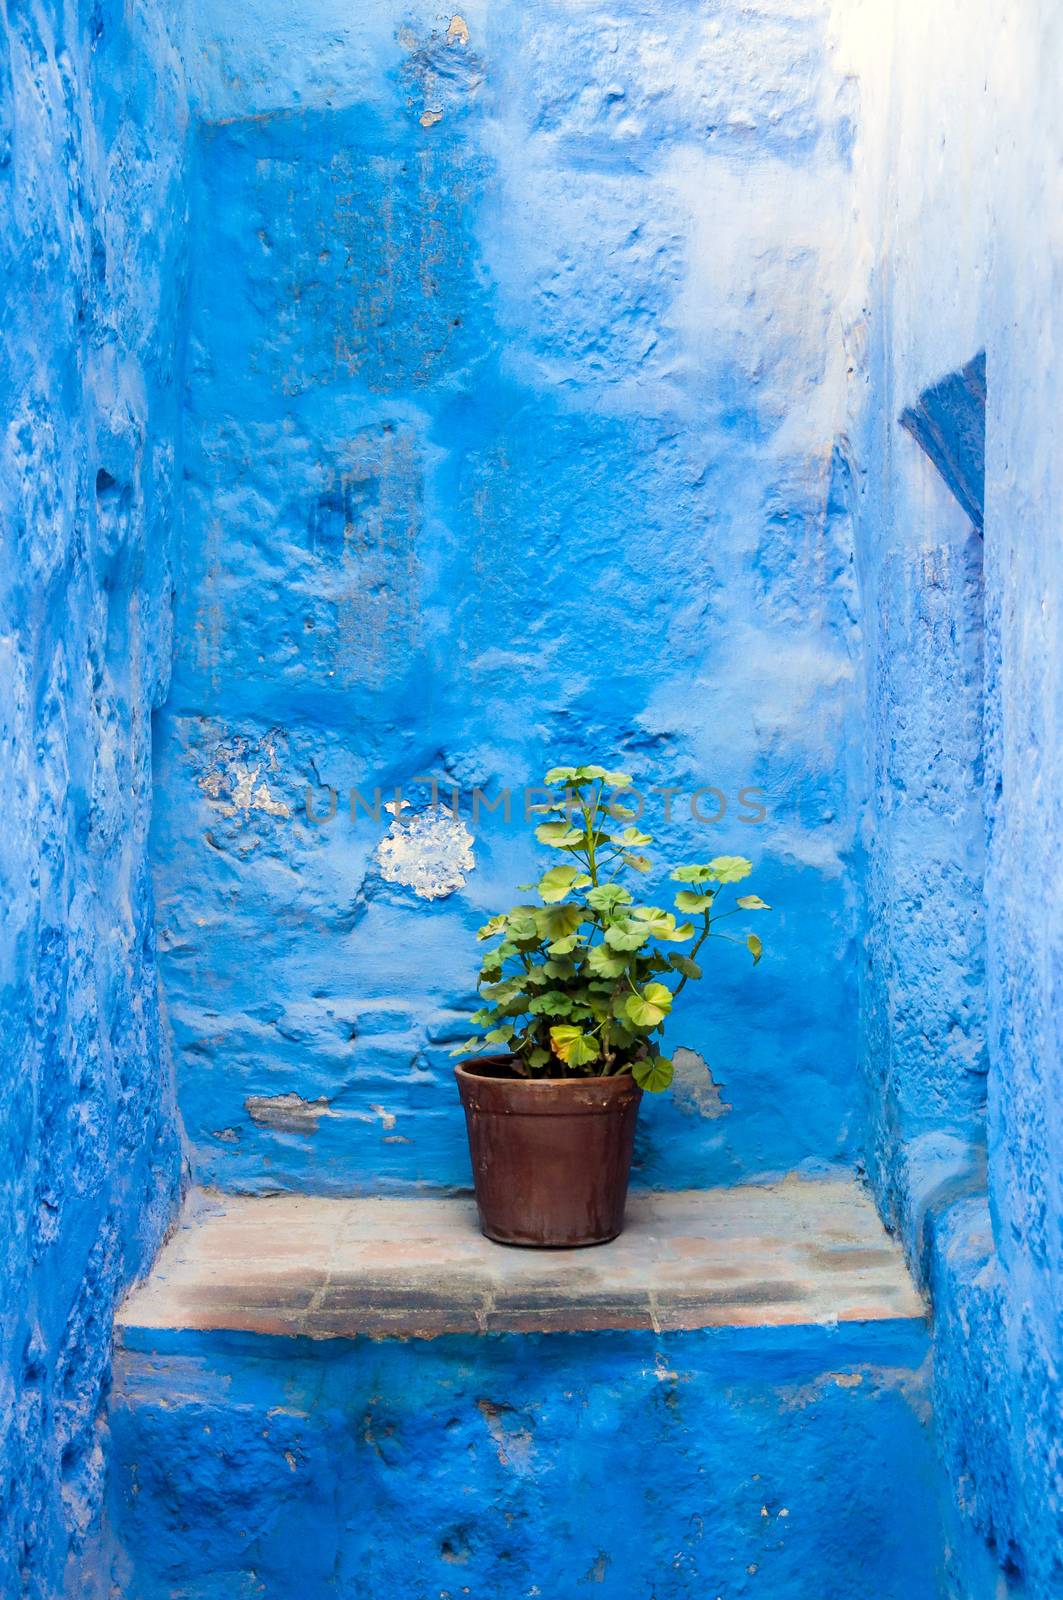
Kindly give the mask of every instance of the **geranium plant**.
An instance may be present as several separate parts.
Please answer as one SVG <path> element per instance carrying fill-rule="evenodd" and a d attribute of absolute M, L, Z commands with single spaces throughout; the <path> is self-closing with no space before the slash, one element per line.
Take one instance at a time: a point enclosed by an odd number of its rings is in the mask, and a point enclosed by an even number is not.
<path fill-rule="evenodd" d="M 480 942 L 499 941 L 484 956 L 477 985 L 486 1004 L 471 1019 L 480 1031 L 451 1053 L 461 1055 L 502 1047 L 512 1055 L 513 1071 L 524 1078 L 609 1076 L 630 1072 L 644 1090 L 661 1091 L 670 1085 L 674 1067 L 658 1046 L 665 1022 L 685 984 L 703 976 L 696 957 L 712 937 L 746 946 L 756 964 L 763 953 L 759 937 L 718 931 L 718 924 L 737 913 L 770 910 L 758 895 L 744 894 L 720 910 L 722 891 L 746 879 L 753 867 L 745 857 L 727 856 L 673 867 L 670 877 L 681 886 L 674 896 L 674 911 L 639 902 L 621 878 L 650 872 L 652 864 L 643 851 L 653 840 L 636 825 L 637 814 L 611 797 L 633 786 L 629 775 L 594 765 L 555 768 L 546 774 L 546 785 L 565 790 L 553 801 L 530 809 L 550 817 L 535 828 L 536 839 L 564 857 L 533 885 L 542 904 L 522 904 L 490 919 L 478 932 Z"/>

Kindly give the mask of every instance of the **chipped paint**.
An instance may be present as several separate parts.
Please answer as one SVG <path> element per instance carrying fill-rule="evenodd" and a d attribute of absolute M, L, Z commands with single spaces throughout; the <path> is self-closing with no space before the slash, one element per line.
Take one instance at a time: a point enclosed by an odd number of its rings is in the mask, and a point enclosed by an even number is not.
<path fill-rule="evenodd" d="M 249 816 L 252 811 L 286 819 L 292 815 L 288 804 L 272 795 L 266 773 L 276 773 L 279 769 L 274 736 L 268 736 L 259 742 L 257 750 L 251 751 L 246 740 L 238 739 L 220 742 L 214 750 L 209 764 L 196 780 L 201 791 L 224 817 Z"/>
<path fill-rule="evenodd" d="M 284 1131 L 316 1133 L 322 1117 L 335 1115 L 326 1096 L 309 1102 L 292 1091 L 276 1096 L 251 1095 L 244 1100 L 245 1107 L 252 1121 L 260 1126 Z"/>
<path fill-rule="evenodd" d="M 480 1397 L 476 1402 L 476 1408 L 486 1423 L 496 1448 L 499 1464 L 523 1474 L 530 1470 L 533 1433 L 530 1423 L 524 1419 L 529 1414 L 508 1403 L 499 1403 Z"/>
<path fill-rule="evenodd" d="M 341 1119 L 363 1123 L 378 1124 L 388 1135 L 396 1127 L 397 1116 L 378 1103 L 370 1103 L 368 1110 L 353 1107 L 336 1107 L 328 1096 L 322 1096 L 314 1100 L 306 1100 L 293 1091 L 274 1096 L 256 1095 L 247 1096 L 244 1103 L 251 1120 L 258 1126 L 286 1132 L 317 1133 L 322 1118 Z M 232 1129 L 215 1134 L 216 1138 L 239 1137 Z"/>
<path fill-rule="evenodd" d="M 723 1100 L 721 1091 L 724 1085 L 716 1083 L 710 1069 L 701 1055 L 690 1049 L 680 1046 L 673 1051 L 674 1072 L 673 1091 L 677 1105 L 682 1111 L 711 1120 L 721 1117 L 733 1109 L 731 1105 Z"/>
<path fill-rule="evenodd" d="M 473 838 L 465 824 L 440 806 L 408 817 L 395 816 L 386 835 L 377 848 L 376 855 L 381 874 L 385 881 L 413 889 L 416 895 L 428 901 L 443 898 L 464 887 L 469 873 L 474 869 Z M 393 801 L 384 808 L 394 811 L 396 807 Z M 402 810 L 409 804 L 402 802 Z"/>

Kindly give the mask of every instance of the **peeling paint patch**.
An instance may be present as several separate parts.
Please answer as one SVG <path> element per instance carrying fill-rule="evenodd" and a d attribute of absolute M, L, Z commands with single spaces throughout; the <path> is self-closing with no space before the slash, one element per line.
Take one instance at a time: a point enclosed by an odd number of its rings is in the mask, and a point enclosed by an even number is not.
<path fill-rule="evenodd" d="M 476 1401 L 476 1407 L 485 1421 L 495 1445 L 499 1464 L 504 1467 L 511 1467 L 519 1472 L 526 1472 L 529 1468 L 532 1443 L 531 1429 L 526 1425 L 506 1426 L 506 1419 L 518 1416 L 513 1407 L 482 1398 Z"/>
<path fill-rule="evenodd" d="M 279 770 L 274 743 L 268 738 L 250 759 L 242 741 L 236 741 L 235 746 L 221 744 L 215 753 L 212 766 L 198 778 L 199 789 L 212 801 L 223 816 L 249 815 L 252 810 L 289 819 L 292 813 L 286 803 L 274 797 L 264 774 Z"/>
<path fill-rule="evenodd" d="M 678 1047 L 673 1053 L 674 1075 L 672 1086 L 678 1108 L 685 1113 L 711 1120 L 722 1117 L 733 1107 L 722 1099 L 722 1084 L 716 1083 L 708 1066 L 700 1054 L 685 1047 Z"/>
<path fill-rule="evenodd" d="M 421 899 L 432 900 L 445 897 L 464 886 L 467 875 L 475 866 L 472 835 L 463 823 L 439 808 L 411 816 L 406 822 L 397 814 L 376 853 L 382 877 L 387 881 L 411 888 Z M 394 812 L 393 803 L 386 808 Z"/>
<path fill-rule="evenodd" d="M 321 1117 L 333 1115 L 327 1097 L 321 1097 L 312 1101 L 304 1099 L 296 1093 L 289 1092 L 278 1096 L 248 1096 L 244 1103 L 251 1120 L 258 1125 L 282 1131 L 316 1133 Z"/>

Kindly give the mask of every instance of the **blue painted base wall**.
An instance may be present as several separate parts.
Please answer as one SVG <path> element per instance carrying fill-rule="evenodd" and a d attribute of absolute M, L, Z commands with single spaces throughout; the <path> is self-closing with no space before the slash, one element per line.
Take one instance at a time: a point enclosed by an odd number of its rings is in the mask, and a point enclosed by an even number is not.
<path fill-rule="evenodd" d="M 925 1333 L 908 1323 L 864 1327 L 685 1334 L 506 1335 L 337 1346 L 182 1336 L 119 1356 L 111 1421 L 121 1465 L 112 1489 L 127 1562 L 115 1570 L 125 1600 L 211 1600 L 399 1596 L 406 1600 L 451 1600 L 471 1596 L 595 1595 L 604 1600 L 679 1600 L 766 1595 L 794 1600 L 848 1600 L 868 1592 L 884 1600 L 929 1600 L 940 1595 L 940 1536 L 934 1456 L 926 1428 Z"/>

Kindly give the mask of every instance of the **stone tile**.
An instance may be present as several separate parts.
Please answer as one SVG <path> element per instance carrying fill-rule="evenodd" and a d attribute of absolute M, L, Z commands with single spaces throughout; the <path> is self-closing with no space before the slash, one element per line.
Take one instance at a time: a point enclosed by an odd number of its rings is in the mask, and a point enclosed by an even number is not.
<path fill-rule="evenodd" d="M 590 1250 L 541 1252 L 497 1246 L 480 1236 L 473 1202 L 459 1198 L 327 1198 L 300 1196 L 244 1197 L 195 1193 L 148 1280 L 133 1291 L 118 1315 L 119 1330 L 227 1330 L 317 1338 L 434 1336 L 449 1333 L 777 1326 L 922 1317 L 925 1310 L 908 1277 L 900 1251 L 886 1234 L 869 1198 L 854 1182 L 788 1180 L 778 1185 L 632 1195 L 627 1229 L 617 1242 Z"/>

